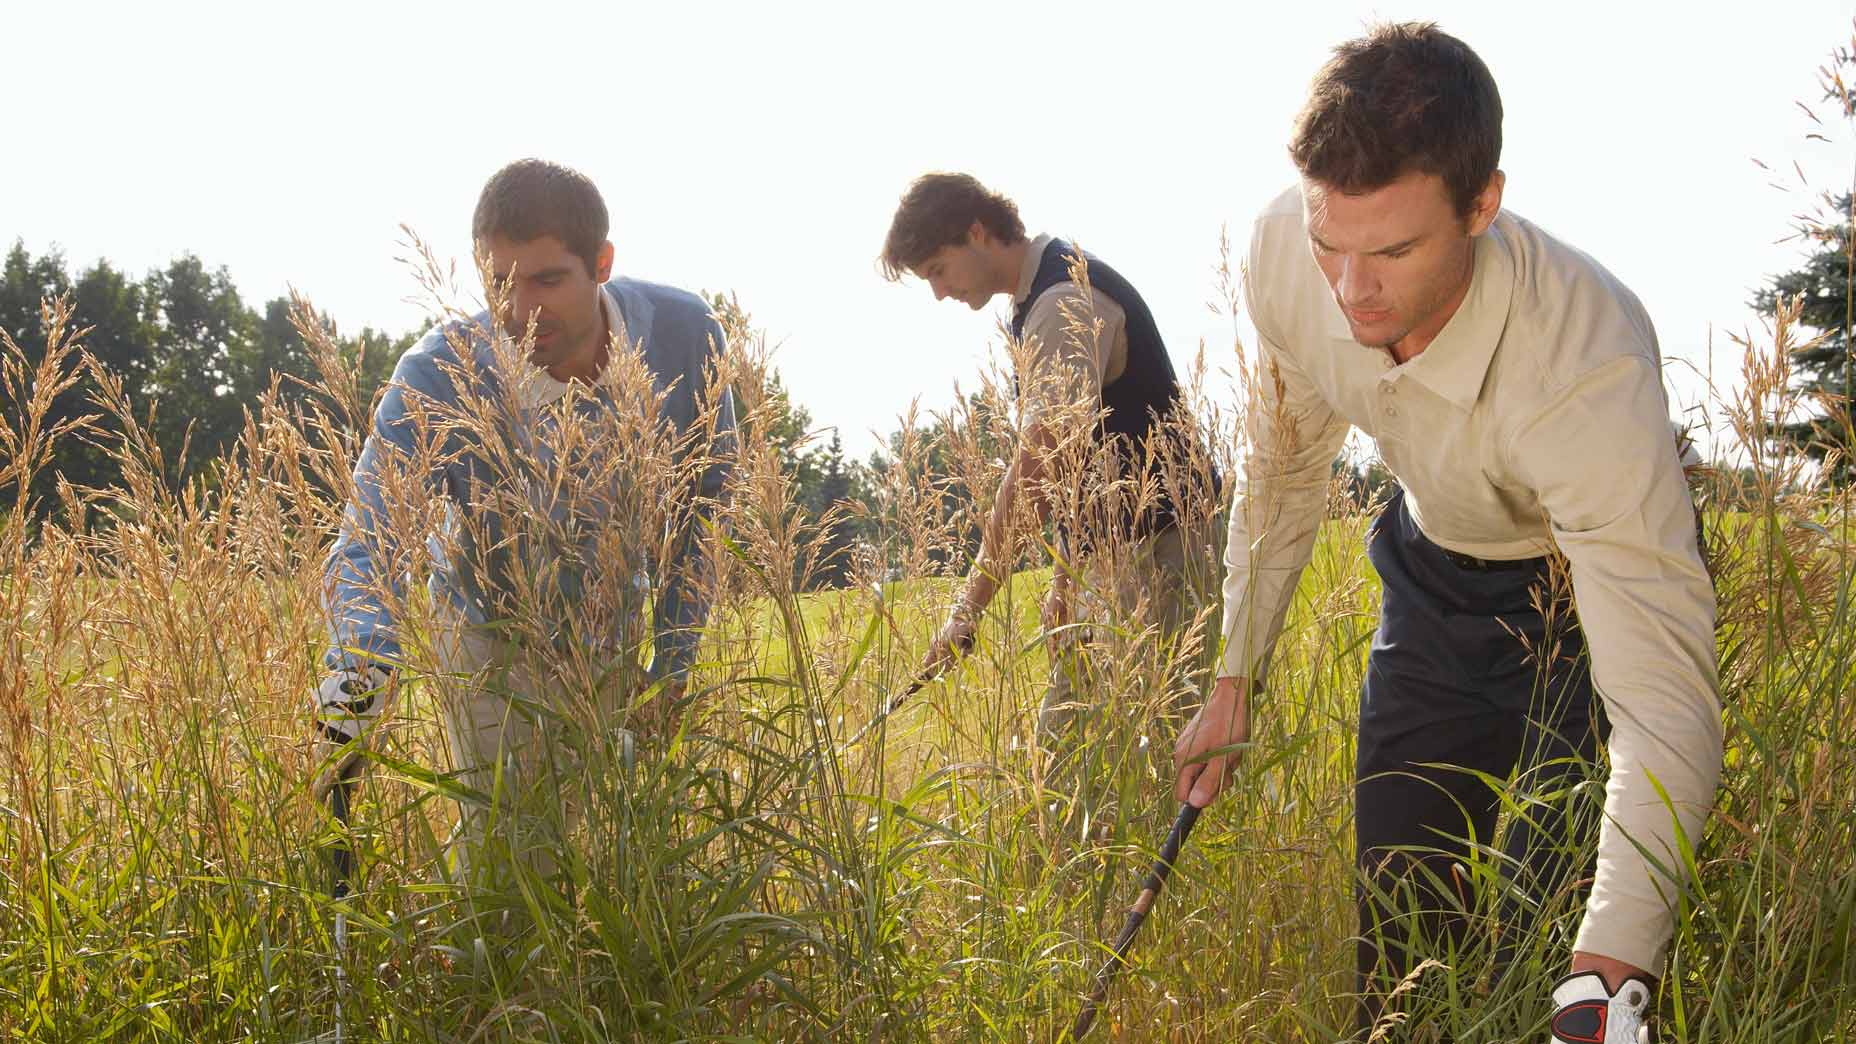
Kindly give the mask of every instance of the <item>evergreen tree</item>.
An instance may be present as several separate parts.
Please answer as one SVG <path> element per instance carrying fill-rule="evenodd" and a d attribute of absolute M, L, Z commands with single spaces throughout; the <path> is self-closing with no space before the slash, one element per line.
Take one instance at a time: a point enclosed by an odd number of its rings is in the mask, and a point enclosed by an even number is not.
<path fill-rule="evenodd" d="M 1852 323 L 1856 316 L 1856 283 L 1852 283 L 1852 194 L 1831 201 L 1835 213 L 1825 221 L 1809 223 L 1802 231 L 1817 246 L 1800 268 L 1772 278 L 1772 285 L 1756 294 L 1754 305 L 1763 315 L 1774 316 L 1781 301 L 1801 300 L 1799 322 L 1819 335 L 1793 353 L 1793 363 L 1800 377 L 1798 388 L 1826 407 L 1821 415 L 1783 427 L 1779 436 L 1819 461 L 1829 461 L 1833 480 L 1846 483 L 1856 476 L 1850 412 L 1856 363 L 1856 345 L 1852 341 Z M 1849 126 L 1856 127 L 1856 96 L 1851 95 L 1843 70 L 1856 69 L 1856 51 L 1840 49 L 1822 74 L 1826 100 L 1835 105 Z"/>
<path fill-rule="evenodd" d="M 1799 322 L 1819 335 L 1793 353 L 1793 364 L 1800 377 L 1799 388 L 1834 406 L 1829 413 L 1785 426 L 1780 436 L 1822 462 L 1834 448 L 1839 454 L 1833 470 L 1837 480 L 1846 482 L 1856 474 L 1856 463 L 1852 463 L 1848 410 L 1852 395 L 1852 371 L 1856 369 L 1856 350 L 1852 344 L 1852 273 L 1851 196 L 1847 194 L 1837 203 L 1842 215 L 1841 223 L 1814 230 L 1819 247 L 1800 268 L 1773 278 L 1771 286 L 1758 294 L 1755 303 L 1762 314 L 1773 316 L 1780 301 L 1801 298 Z M 1833 404 L 1841 402 L 1841 417 Z"/>

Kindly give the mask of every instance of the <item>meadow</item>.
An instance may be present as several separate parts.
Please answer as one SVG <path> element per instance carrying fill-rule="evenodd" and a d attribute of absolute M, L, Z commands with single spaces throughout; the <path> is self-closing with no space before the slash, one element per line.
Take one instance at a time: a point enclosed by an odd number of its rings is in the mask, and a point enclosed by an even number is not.
<path fill-rule="evenodd" d="M 1028 523 L 1020 570 L 986 616 L 977 650 L 854 747 L 845 742 L 909 681 L 966 563 L 961 549 L 1002 463 L 981 453 L 979 431 L 1009 438 L 1021 417 L 992 381 L 977 411 L 947 418 L 940 445 L 906 445 L 879 496 L 878 541 L 860 549 L 849 589 L 800 595 L 794 567 L 814 552 L 820 525 L 793 509 L 755 413 L 766 361 L 752 330 L 735 329 L 719 375 L 739 390 L 745 415 L 725 526 L 710 533 L 714 607 L 690 705 L 653 729 L 655 688 L 629 681 L 618 709 L 596 714 L 613 682 L 577 660 L 562 665 L 562 703 L 541 712 L 561 765 L 550 803 L 521 809 L 448 773 L 427 643 L 409 639 L 405 689 L 345 828 L 311 799 L 308 695 L 321 675 L 320 570 L 368 410 L 331 347 L 316 396 L 293 404 L 273 393 L 209 481 L 178 482 L 106 370 L 82 365 L 82 336 L 47 302 L 54 343 L 35 374 L 8 344 L 7 482 L 21 489 L 52 438 L 105 438 L 129 478 L 116 490 L 72 490 L 38 526 L 20 505 L 0 530 L 0 693 L 5 761 L 0 793 L 0 1035 L 38 1041 L 308 1040 L 341 1023 L 347 1040 L 1057 1040 L 1064 1031 L 1173 814 L 1167 758 L 1205 649 L 1128 625 L 1089 633 L 1091 710 L 1079 747 L 1061 764 L 1027 740 L 1048 662 L 1038 608 L 1051 576 Z M 1841 1040 L 1856 1037 L 1856 652 L 1850 499 L 1770 447 L 1762 426 L 1784 415 L 1791 330 L 1782 314 L 1770 343 L 1745 346 L 1746 391 L 1722 405 L 1751 455 L 1735 481 L 1696 476 L 1720 593 L 1719 646 L 1729 754 L 1717 812 L 1685 852 L 1681 926 L 1657 1003 L 1664 1040 L 1751 1042 Z M 1107 1040 L 1338 1040 L 1351 1027 L 1351 724 L 1377 599 L 1360 541 L 1370 511 L 1337 484 L 1313 562 L 1304 576 L 1240 780 L 1200 824 L 1094 1033 Z M 1396 995 L 1378 1039 L 1538 1040 L 1579 906 L 1568 899 L 1525 927 L 1493 925 L 1493 887 L 1472 912 L 1488 930 L 1527 932 L 1519 976 L 1494 990 L 1485 945 L 1440 954 Z M 549 828 L 492 835 L 497 873 L 458 875 L 444 844 L 459 800 Z M 700 459 L 632 431 L 628 487 L 675 491 Z M 46 430 L 42 406 L 64 381 L 86 381 L 98 415 L 84 430 Z M 1236 424 L 1208 404 L 1200 368 L 1190 398 L 1228 475 Z M 331 900 L 330 852 L 354 844 L 362 887 Z M 659 532 L 679 496 L 628 498 L 638 533 Z M 1103 490 L 1081 456 L 1062 511 L 1090 511 Z M 432 498 L 407 482 L 394 518 L 414 531 L 431 520 Z M 390 596 L 416 637 L 432 618 L 416 584 Z M 604 391 L 644 410 L 649 378 L 620 371 Z M 1208 503 L 1187 524 L 1209 564 L 1220 519 Z M 919 462 L 948 453 L 964 488 L 934 488 Z M 338 909 L 350 925 L 345 949 L 331 941 Z M 306 334 L 325 327 L 301 304 Z"/>
<path fill-rule="evenodd" d="M 832 521 L 800 510 L 779 459 L 767 344 L 734 320 L 709 382 L 734 388 L 742 418 L 722 504 L 698 501 L 714 408 L 683 443 L 657 429 L 651 376 L 625 355 L 560 407 L 549 460 L 537 461 L 502 425 L 509 387 L 427 419 L 429 440 L 386 475 L 386 516 L 408 584 L 376 591 L 404 625 L 396 711 L 376 738 L 347 823 L 312 797 L 311 693 L 324 675 L 323 570 L 373 408 L 326 320 L 300 298 L 293 314 L 322 375 L 302 390 L 273 384 L 218 462 L 187 474 L 57 299 L 44 302 L 45 346 L 0 341 L 0 489 L 12 506 L 0 520 L 0 1039 L 42 1041 L 766 1041 L 1061 1040 L 1172 819 L 1171 747 L 1215 656 L 1223 507 L 1192 476 L 1235 473 L 1244 419 L 1217 405 L 1254 381 L 1240 344 L 1201 354 L 1187 381 L 1183 455 L 1146 483 L 1115 480 L 1090 448 L 1091 414 L 1055 417 L 1043 488 L 1055 526 L 1082 533 L 1170 488 L 1180 501 L 1198 624 L 1175 639 L 1146 624 L 1146 606 L 1090 627 L 1040 618 L 1052 577 L 1048 532 L 1019 510 L 1012 575 L 984 618 L 975 650 L 852 743 L 909 684 L 960 583 L 1023 414 L 1006 358 L 948 415 L 906 418 L 893 455 L 864 511 L 843 589 L 807 592 Z M 1774 435 L 1810 404 L 1849 431 L 1848 402 L 1804 401 L 1790 363 L 1807 338 L 1796 301 L 1780 301 L 1771 327 L 1736 343 L 1740 374 L 1706 404 L 1723 467 L 1691 473 L 1719 602 L 1717 636 L 1727 753 L 1715 814 L 1681 851 L 1678 930 L 1655 1003 L 1660 1040 L 1752 1044 L 1856 1040 L 1856 516 L 1851 491 Z M 1336 480 L 1234 783 L 1201 819 L 1090 1038 L 1126 1041 L 1330 1041 L 1348 1037 L 1354 1018 L 1353 730 L 1378 593 L 1361 541 L 1376 505 Z M 508 481 L 478 493 L 522 522 L 476 542 L 510 578 L 501 633 L 553 672 L 551 699 L 513 705 L 536 721 L 546 755 L 534 787 L 476 786 L 453 770 L 439 721 L 453 678 L 435 665 L 443 610 L 424 595 L 425 539 L 445 507 L 421 479 L 462 445 Z M 1498 847 L 1464 866 L 1472 931 L 1398 984 L 1372 1040 L 1539 1041 L 1582 905 L 1576 893 L 1545 897 L 1526 924 L 1500 924 Z M 673 708 L 631 647 L 596 652 L 561 639 L 560 616 L 620 634 L 663 585 L 671 535 L 709 513 L 698 580 L 714 599 L 687 703 Z M 1081 643 L 1087 711 L 1062 757 L 1032 740 L 1053 640 Z M 58 440 L 91 439 L 120 465 L 121 483 L 28 497 Z M 1512 817 L 1539 801 L 1601 801 L 1602 764 L 1568 794 L 1492 779 Z M 561 547 L 582 546 L 595 518 L 594 564 L 570 605 L 560 603 Z M 1084 598 L 1115 587 L 1134 566 L 1113 546 L 1075 578 Z M 468 871 L 447 841 L 463 807 L 492 825 Z M 430 262 L 417 275 L 440 318 L 460 296 Z M 1517 964 L 1495 985 L 1491 943 L 1519 939 Z M 334 853 L 355 853 L 354 891 L 335 899 Z M 551 496 L 559 516 L 524 516 L 517 490 Z M 52 401 L 81 389 L 89 412 L 53 422 Z M 1239 274 L 1223 272 L 1218 296 L 1235 315 Z M 588 420 L 583 394 L 617 407 Z"/>

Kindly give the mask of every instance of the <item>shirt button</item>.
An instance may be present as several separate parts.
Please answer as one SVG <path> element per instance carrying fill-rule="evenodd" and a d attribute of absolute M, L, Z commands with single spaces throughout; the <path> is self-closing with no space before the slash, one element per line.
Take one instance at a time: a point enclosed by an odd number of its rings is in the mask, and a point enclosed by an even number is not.
<path fill-rule="evenodd" d="M 1384 414 L 1388 417 L 1397 417 L 1397 411 L 1395 407 L 1390 404 L 1386 404 L 1383 410 Z"/>
<path fill-rule="evenodd" d="M 1396 384 L 1385 383 L 1381 385 L 1382 393 L 1389 396 L 1395 394 L 1396 388 Z"/>

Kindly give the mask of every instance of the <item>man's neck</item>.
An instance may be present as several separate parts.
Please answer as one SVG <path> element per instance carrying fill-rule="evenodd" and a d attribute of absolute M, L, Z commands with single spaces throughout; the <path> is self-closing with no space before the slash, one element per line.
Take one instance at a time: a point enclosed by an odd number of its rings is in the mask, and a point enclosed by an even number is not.
<path fill-rule="evenodd" d="M 607 365 L 612 334 L 605 304 L 596 300 L 599 317 L 599 325 L 590 345 L 575 353 L 558 366 L 548 370 L 549 376 L 562 384 L 578 380 L 590 386 L 595 382 Z M 596 287 L 595 293 L 603 295 L 604 289 Z"/>
<path fill-rule="evenodd" d="M 996 292 L 1015 296 L 1030 247 L 1030 240 L 1021 241 L 1001 247 L 999 257 L 1000 270 L 995 274 L 999 281 Z"/>
<path fill-rule="evenodd" d="M 1472 239 L 1461 281 L 1452 293 L 1427 321 L 1388 347 L 1396 363 L 1403 364 L 1425 351 L 1434 341 L 1464 304 L 1474 276 L 1474 243 Z"/>

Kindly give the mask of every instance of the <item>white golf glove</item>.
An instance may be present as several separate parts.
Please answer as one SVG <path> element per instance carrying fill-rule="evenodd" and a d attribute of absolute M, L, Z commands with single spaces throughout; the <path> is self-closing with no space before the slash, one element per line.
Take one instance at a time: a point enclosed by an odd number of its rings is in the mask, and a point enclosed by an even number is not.
<path fill-rule="evenodd" d="M 1647 981 L 1638 977 L 1627 978 L 1615 993 L 1608 992 L 1601 976 L 1593 972 L 1571 974 L 1560 981 L 1552 995 L 1556 1008 L 1550 1023 L 1551 1041 L 1555 1044 L 1648 1044 L 1650 1037 L 1645 1023 L 1652 997 L 1652 989 Z"/>
<path fill-rule="evenodd" d="M 312 792 L 319 802 L 337 782 L 352 778 L 367 735 L 389 710 L 395 685 L 392 672 L 375 663 L 334 673 L 325 678 L 314 693 L 316 777 Z"/>

